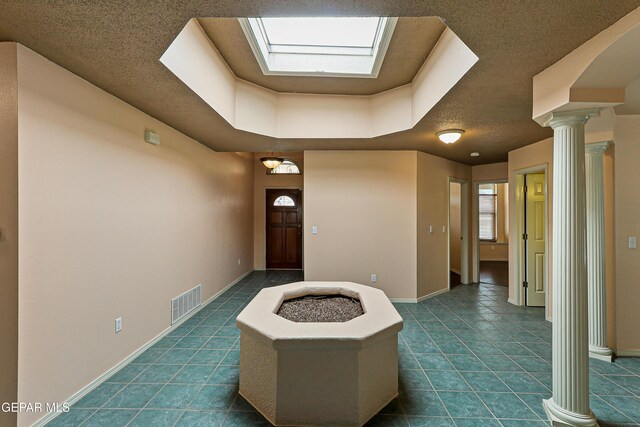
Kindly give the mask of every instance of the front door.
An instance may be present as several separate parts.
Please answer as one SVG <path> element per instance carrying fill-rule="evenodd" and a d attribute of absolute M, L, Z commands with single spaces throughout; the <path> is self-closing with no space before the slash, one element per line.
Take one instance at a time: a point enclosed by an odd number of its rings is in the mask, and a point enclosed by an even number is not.
<path fill-rule="evenodd" d="M 525 268 L 526 276 L 525 280 L 527 285 L 526 292 L 526 306 L 545 306 L 546 294 L 546 256 L 545 252 L 546 218 L 545 173 L 536 173 L 525 175 L 525 187 L 526 191 L 525 200 Z"/>
<path fill-rule="evenodd" d="M 271 269 L 302 269 L 302 192 L 298 189 L 291 190 L 279 189 L 266 189 L 266 268 Z"/>

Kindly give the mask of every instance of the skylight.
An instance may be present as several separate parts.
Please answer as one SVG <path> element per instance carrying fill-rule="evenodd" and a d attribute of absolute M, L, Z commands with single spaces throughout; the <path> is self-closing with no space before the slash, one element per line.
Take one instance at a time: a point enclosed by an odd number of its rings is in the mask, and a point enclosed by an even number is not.
<path fill-rule="evenodd" d="M 262 70 L 265 75 L 284 75 L 362 77 L 377 77 L 383 59 L 396 23 L 397 18 L 376 17 L 301 17 L 297 18 L 239 18 L 240 23 Z"/>

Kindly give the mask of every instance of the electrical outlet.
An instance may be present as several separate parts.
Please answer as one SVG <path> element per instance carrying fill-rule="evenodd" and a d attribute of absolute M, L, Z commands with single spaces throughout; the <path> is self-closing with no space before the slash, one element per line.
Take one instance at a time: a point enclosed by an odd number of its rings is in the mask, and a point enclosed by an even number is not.
<path fill-rule="evenodd" d="M 318 227 L 316 226 L 312 226 L 312 234 L 314 235 L 318 234 Z"/>
<path fill-rule="evenodd" d="M 433 225 L 429 225 L 429 233 L 433 233 Z"/>
<path fill-rule="evenodd" d="M 636 236 L 630 236 L 628 239 L 628 247 L 631 249 L 636 249 L 637 247 L 637 241 Z"/>
<path fill-rule="evenodd" d="M 239 257 L 237 260 L 237 264 L 238 266 L 241 265 L 241 260 Z"/>
<path fill-rule="evenodd" d="M 117 333 L 121 332 L 122 328 L 122 318 L 120 317 L 116 319 L 115 320 L 115 333 Z"/>
<path fill-rule="evenodd" d="M 371 283 L 376 283 L 377 281 L 377 275 L 375 274 L 371 274 Z"/>
<path fill-rule="evenodd" d="M 446 226 L 443 225 L 442 228 L 442 232 L 445 233 L 446 233 Z"/>

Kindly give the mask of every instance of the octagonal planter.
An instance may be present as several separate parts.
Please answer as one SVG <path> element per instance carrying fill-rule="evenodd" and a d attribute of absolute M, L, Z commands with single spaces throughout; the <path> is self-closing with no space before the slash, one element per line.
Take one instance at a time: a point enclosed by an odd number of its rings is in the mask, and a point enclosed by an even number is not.
<path fill-rule="evenodd" d="M 238 316 L 237 324 L 241 331 L 240 380 L 240 394 L 274 425 L 312 425 L 361 426 L 398 395 L 398 358 L 397 335 L 403 326 L 403 320 L 384 293 L 378 289 L 350 282 L 298 282 L 286 285 L 263 289 Z M 329 295 L 338 294 L 359 299 L 365 314 L 346 322 L 308 323 L 292 322 L 275 314 L 283 301 L 307 295 Z"/>

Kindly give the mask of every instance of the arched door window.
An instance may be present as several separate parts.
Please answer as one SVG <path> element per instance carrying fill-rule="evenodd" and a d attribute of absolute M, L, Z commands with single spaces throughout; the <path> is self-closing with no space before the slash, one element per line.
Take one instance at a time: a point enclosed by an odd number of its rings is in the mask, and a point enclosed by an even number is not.
<path fill-rule="evenodd" d="M 293 207 L 295 206 L 295 202 L 294 201 L 291 197 L 282 195 L 276 198 L 274 202 L 273 206 Z"/>

